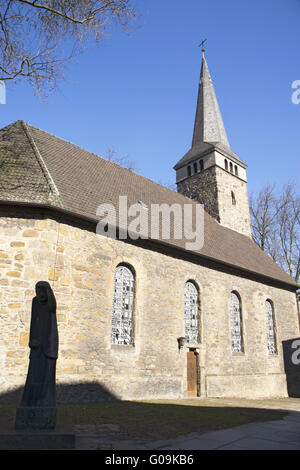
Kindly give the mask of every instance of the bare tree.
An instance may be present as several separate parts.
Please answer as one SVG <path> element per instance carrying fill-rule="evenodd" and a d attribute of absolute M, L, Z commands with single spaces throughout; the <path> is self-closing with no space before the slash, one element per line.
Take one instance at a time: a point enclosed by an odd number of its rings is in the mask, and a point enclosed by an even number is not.
<path fill-rule="evenodd" d="M 118 151 L 116 148 L 112 147 L 108 147 L 105 152 L 106 153 L 102 156 L 105 158 L 110 161 L 119 165 L 133 172 L 138 172 L 138 168 L 136 166 L 135 162 L 127 155 L 122 156 L 118 155 Z"/>
<path fill-rule="evenodd" d="M 250 196 L 250 209 L 253 240 L 266 252 L 292 277 L 298 282 L 300 274 L 300 198 L 297 192 L 297 187 L 295 183 L 290 182 L 284 186 L 280 192 L 276 192 L 275 186 L 266 185 L 262 188 L 257 197 Z"/>
<path fill-rule="evenodd" d="M 160 179 L 154 181 L 162 186 L 166 187 L 166 188 L 176 192 L 177 190 L 177 186 L 175 182 L 170 180 L 164 181 Z"/>
<path fill-rule="evenodd" d="M 300 271 L 300 225 L 299 221 L 300 217 L 300 198 L 296 191 L 295 184 L 288 183 L 283 189 L 279 202 L 281 208 L 278 215 L 278 223 L 280 248 L 279 264 L 287 271 L 289 275 L 294 277 L 298 282 Z"/>
<path fill-rule="evenodd" d="M 277 207 L 277 200 L 275 194 L 275 185 L 265 185 L 260 191 L 257 197 L 250 195 L 250 210 L 252 226 L 252 232 L 253 240 L 264 250 L 266 249 L 269 241 L 269 238 L 273 230 L 276 216 Z"/>
<path fill-rule="evenodd" d="M 90 40 L 100 41 L 105 36 L 108 25 L 115 22 L 125 30 L 135 17 L 136 13 L 131 0 L 10 0 L 6 1 L 0 0 L 0 80 L 7 82 L 15 82 L 22 79 L 33 85 L 37 93 L 45 95 L 54 88 L 58 79 L 63 77 L 63 72 L 66 62 L 84 49 Z"/>

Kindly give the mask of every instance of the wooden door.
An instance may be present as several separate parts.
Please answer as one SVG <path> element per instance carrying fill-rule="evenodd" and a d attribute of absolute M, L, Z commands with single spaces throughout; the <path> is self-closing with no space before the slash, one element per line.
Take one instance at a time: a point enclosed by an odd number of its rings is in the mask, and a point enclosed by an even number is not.
<path fill-rule="evenodd" d="M 190 397 L 196 397 L 197 395 L 197 357 L 194 351 L 188 351 L 187 354 L 187 395 Z"/>

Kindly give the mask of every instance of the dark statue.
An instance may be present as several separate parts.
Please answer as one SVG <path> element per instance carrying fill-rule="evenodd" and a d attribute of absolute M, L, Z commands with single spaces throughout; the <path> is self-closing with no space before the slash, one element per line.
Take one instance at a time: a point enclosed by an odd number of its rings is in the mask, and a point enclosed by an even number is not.
<path fill-rule="evenodd" d="M 56 422 L 56 395 L 55 386 L 56 362 L 58 355 L 58 335 L 56 315 L 56 301 L 52 290 L 48 282 L 39 281 L 36 285 L 36 297 L 33 298 L 32 304 L 31 319 L 29 343 L 30 351 L 28 372 L 20 407 L 17 411 L 16 421 L 15 425 L 16 429 L 32 428 L 41 429 L 54 429 Z"/>

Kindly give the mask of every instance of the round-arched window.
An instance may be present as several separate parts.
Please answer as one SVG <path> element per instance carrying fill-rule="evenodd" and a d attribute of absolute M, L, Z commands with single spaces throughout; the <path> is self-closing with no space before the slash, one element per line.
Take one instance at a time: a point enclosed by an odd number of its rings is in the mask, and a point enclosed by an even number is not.
<path fill-rule="evenodd" d="M 120 265 L 115 268 L 114 285 L 113 312 L 112 315 L 112 344 L 123 344 L 128 345 L 133 343 L 133 310 L 134 296 L 135 280 L 134 275 L 130 268 L 124 265 Z"/>
<path fill-rule="evenodd" d="M 185 286 L 185 334 L 187 343 L 197 344 L 199 341 L 199 322 L 198 318 L 199 308 L 199 295 L 198 290 L 194 283 L 190 281 L 188 281 Z"/>
<path fill-rule="evenodd" d="M 274 314 L 272 302 L 270 300 L 266 300 L 265 304 L 266 314 L 267 337 L 268 343 L 268 351 L 270 355 L 277 354 L 276 335 L 275 335 Z"/>
<path fill-rule="evenodd" d="M 232 292 L 230 298 L 230 322 L 231 332 L 232 348 L 232 352 L 237 353 L 243 352 L 242 330 L 241 311 L 241 305 L 240 300 L 238 296 L 235 292 Z"/>

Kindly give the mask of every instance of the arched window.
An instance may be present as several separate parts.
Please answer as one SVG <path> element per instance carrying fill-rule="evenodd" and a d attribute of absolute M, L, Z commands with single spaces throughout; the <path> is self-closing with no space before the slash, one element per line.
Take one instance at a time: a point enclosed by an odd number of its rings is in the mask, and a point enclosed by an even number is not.
<path fill-rule="evenodd" d="M 185 285 L 185 334 L 187 343 L 195 344 L 199 342 L 199 323 L 198 319 L 199 309 L 199 295 L 198 290 L 194 283 L 189 280 Z"/>
<path fill-rule="evenodd" d="M 203 171 L 204 167 L 204 163 L 203 160 L 200 160 L 199 164 L 200 162 L 200 171 Z"/>
<path fill-rule="evenodd" d="M 229 171 L 228 170 L 228 163 L 227 159 L 224 160 L 225 166 L 225 170 Z"/>
<path fill-rule="evenodd" d="M 197 173 L 198 169 L 197 166 L 197 162 L 194 162 L 193 166 L 194 168 L 194 173 Z"/>
<path fill-rule="evenodd" d="M 242 328 L 241 307 L 241 302 L 236 292 L 232 292 L 230 298 L 230 324 L 231 328 L 232 350 L 233 353 L 238 353 L 243 352 Z"/>
<path fill-rule="evenodd" d="M 113 309 L 112 320 L 112 344 L 122 344 L 128 345 L 133 343 L 133 312 L 134 292 L 135 282 L 134 275 L 130 268 L 124 265 L 120 265 L 115 268 L 114 287 Z"/>
<path fill-rule="evenodd" d="M 233 165 L 231 161 L 230 164 L 230 172 L 233 173 Z"/>
<path fill-rule="evenodd" d="M 236 164 L 235 167 L 235 175 L 238 176 L 238 168 Z"/>
<path fill-rule="evenodd" d="M 276 340 L 275 329 L 274 314 L 272 302 L 268 299 L 265 303 L 266 313 L 267 336 L 268 342 L 268 351 L 270 355 L 277 354 L 277 349 Z"/>
<path fill-rule="evenodd" d="M 188 177 L 189 176 L 191 176 L 191 168 L 190 164 L 187 168 Z"/>

